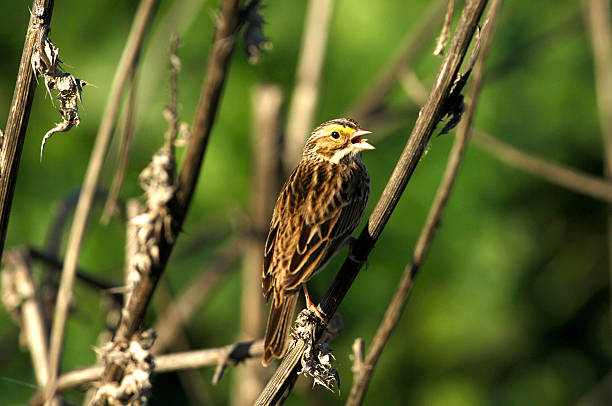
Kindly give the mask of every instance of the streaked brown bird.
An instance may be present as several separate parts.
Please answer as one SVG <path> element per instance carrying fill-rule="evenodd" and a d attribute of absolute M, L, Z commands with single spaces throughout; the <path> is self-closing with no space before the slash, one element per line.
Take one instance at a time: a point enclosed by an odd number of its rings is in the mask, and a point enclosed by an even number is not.
<path fill-rule="evenodd" d="M 267 299 L 274 295 L 268 320 L 264 343 L 263 365 L 267 365 L 273 357 L 280 358 L 286 352 L 288 332 L 301 285 L 304 289 L 307 307 L 321 316 L 315 305 L 311 302 L 305 284 L 317 272 L 341 249 L 352 242 L 351 235 L 361 220 L 369 197 L 370 181 L 368 172 L 361 159 L 361 151 L 374 149 L 363 136 L 372 132 L 360 129 L 357 121 L 347 118 L 342 118 L 325 122 L 315 129 L 307 141 L 300 162 L 284 186 L 276 202 L 265 247 L 262 284 L 264 295 Z"/>

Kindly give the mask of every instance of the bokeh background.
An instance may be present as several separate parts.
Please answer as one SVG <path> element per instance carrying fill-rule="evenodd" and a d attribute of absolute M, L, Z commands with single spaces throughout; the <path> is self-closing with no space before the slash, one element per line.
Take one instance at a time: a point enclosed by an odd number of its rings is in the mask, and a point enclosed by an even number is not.
<path fill-rule="evenodd" d="M 439 230 L 401 320 L 379 362 L 365 404 L 454 405 L 572 405 L 584 400 L 611 381 L 612 347 L 607 238 L 607 204 L 550 184 L 506 165 L 471 145 Z M 603 148 L 597 113 L 592 54 L 582 1 L 504 2 L 498 23 L 475 121 L 476 127 L 535 155 L 602 177 Z M 43 247 L 59 204 L 80 187 L 111 81 L 138 2 L 55 2 L 50 36 L 69 72 L 98 86 L 85 88 L 80 127 L 53 137 L 47 145 L 42 164 L 38 157 L 42 135 L 60 119 L 41 85 L 36 91 L 15 194 L 6 248 L 24 244 Z M 238 45 L 193 205 L 164 277 L 173 293 L 179 294 L 235 233 L 250 204 L 252 133 L 251 91 L 259 83 L 277 83 L 283 90 L 285 111 L 294 86 L 306 2 L 268 2 L 262 13 L 266 20 L 265 33 L 273 45 L 256 66 L 246 62 L 243 43 Z M 342 405 L 351 387 L 351 346 L 356 337 L 363 337 L 367 348 L 407 262 L 444 169 L 454 132 L 433 139 L 370 258 L 370 268 L 360 274 L 340 308 L 346 329 L 332 344 L 343 386 L 339 394 L 332 394 L 302 379 L 286 404 Z M 161 2 L 146 44 L 141 67 L 135 137 L 122 199 L 142 196 L 136 177 L 162 143 L 166 124 L 160 112 L 168 100 L 167 50 L 169 29 L 181 32 L 179 95 L 181 120 L 191 123 L 211 42 L 216 1 Z M 393 56 L 407 34 L 426 16 L 430 1 L 335 1 L 314 124 L 343 115 Z M 209 295 L 186 330 L 190 347 L 205 348 L 225 345 L 238 339 L 242 264 L 239 260 Z M 96 363 L 93 347 L 105 325 L 105 311 L 98 293 L 76 283 L 61 370 L 66 371 Z M 0 404 L 25 404 L 35 390 L 29 355 L 19 344 L 19 328 L 6 310 L 0 310 Z M 102 227 L 99 206 L 91 218 L 79 264 L 92 273 L 119 284 L 123 279 L 124 223 L 120 218 Z M 7 117 L 29 15 L 30 2 L 1 2 L 0 116 Z M 418 115 L 414 104 L 398 124 L 371 129 L 377 150 L 364 156 L 372 177 L 371 213 Z M 189 404 L 175 373 L 156 376 L 151 404 Z M 227 405 L 236 386 L 233 367 L 216 387 L 209 384 L 214 367 L 200 370 L 201 383 L 210 404 Z M 429 89 L 442 59 L 432 55 L 434 37 L 414 66 L 417 76 Z M 321 298 L 343 258 L 338 258 L 308 284 L 314 298 Z M 108 188 L 114 172 L 117 150 L 113 147 L 100 184 Z M 398 85 L 389 98 L 390 105 L 412 106 Z M 77 390 L 66 393 L 68 401 L 79 403 L 82 396 Z M 152 325 L 157 314 L 151 309 L 147 324 Z"/>

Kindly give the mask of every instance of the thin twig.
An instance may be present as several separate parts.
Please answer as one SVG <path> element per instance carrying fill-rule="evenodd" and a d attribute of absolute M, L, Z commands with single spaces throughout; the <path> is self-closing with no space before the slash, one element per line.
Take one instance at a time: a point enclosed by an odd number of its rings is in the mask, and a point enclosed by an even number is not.
<path fill-rule="evenodd" d="M 427 144 L 436 126 L 446 112 L 445 107 L 450 91 L 457 76 L 459 69 L 475 31 L 482 12 L 487 2 L 486 0 L 467 2 L 462 14 L 452 41 L 442 64 L 427 102 L 421 110 L 410 137 L 390 178 L 367 224 L 354 244 L 352 251 L 353 255 L 346 259 L 334 281 L 326 293 L 320 305 L 322 311 L 328 318 L 333 316 L 382 232 L 401 196 L 409 180 L 425 150 Z M 307 344 L 299 340 L 295 346 L 286 356 L 258 399 L 256 405 L 274 405 L 284 392 L 288 389 L 288 385 L 298 372 L 300 360 Z"/>
<path fill-rule="evenodd" d="M 306 134 L 309 134 L 312 124 L 318 99 L 319 83 L 327 42 L 333 5 L 334 0 L 309 0 L 305 19 L 304 30 L 296 77 L 296 85 L 292 97 L 287 118 L 283 156 L 285 172 L 289 173 L 300 159 L 302 149 Z"/>
<path fill-rule="evenodd" d="M 201 368 L 207 366 L 217 365 L 221 362 L 233 364 L 237 364 L 248 359 L 261 357 L 263 353 L 263 340 L 247 342 L 240 342 L 217 348 L 197 350 L 158 356 L 155 359 L 155 373 L 162 373 L 174 372 L 179 370 L 194 369 Z M 103 375 L 104 369 L 104 365 L 98 365 L 87 368 L 68 372 L 59 377 L 57 383 L 57 391 L 60 392 L 73 388 L 89 384 L 100 379 Z M 44 400 L 42 391 L 34 395 L 30 401 L 30 406 L 36 406 L 41 405 Z"/>
<path fill-rule="evenodd" d="M 62 273 L 51 334 L 50 351 L 50 362 L 51 372 L 48 392 L 53 393 L 59 368 L 68 310 L 72 295 L 72 287 L 77 266 L 78 258 L 83 239 L 99 176 L 115 123 L 120 104 L 121 95 L 129 73 L 133 65 L 137 63 L 144 37 L 157 5 L 157 0 L 142 0 L 137 11 L 125 46 L 115 74 L 106 106 L 89 162 L 87 171 L 77 206 L 70 234 L 64 266 Z"/>
<path fill-rule="evenodd" d="M 119 160 L 103 210 L 101 218 L 101 223 L 107 225 L 118 210 L 119 206 L 119 196 L 129 158 L 129 152 L 134 134 L 135 120 L 135 100 L 137 79 L 136 75 L 137 71 L 136 66 L 132 66 L 129 75 L 129 86 L 122 126 L 121 129 L 120 144 L 118 148 L 119 154 Z"/>
<path fill-rule="evenodd" d="M 362 369 L 364 365 L 365 357 L 365 344 L 363 339 L 359 337 L 354 341 L 352 346 L 353 352 L 350 356 L 353 362 L 352 370 L 354 382 L 361 373 L 362 375 Z"/>
<path fill-rule="evenodd" d="M 395 84 L 401 72 L 412 66 L 416 59 L 422 52 L 434 35 L 445 10 L 445 0 L 437 0 L 430 7 L 426 14 L 426 16 L 415 30 L 407 34 L 398 48 L 398 50 L 392 61 L 379 72 L 373 82 L 363 94 L 358 99 L 349 110 L 349 116 L 356 118 L 360 123 L 367 122 L 367 117 L 376 112 L 383 106 L 384 100 Z"/>
<path fill-rule="evenodd" d="M 593 49 L 597 102 L 600 124 L 604 147 L 605 176 L 608 180 L 612 179 L 612 29 L 610 21 L 611 9 L 609 0 L 586 0 L 587 25 L 591 28 L 591 38 Z M 607 225 L 608 229 L 608 261 L 610 284 L 610 292 L 612 292 L 612 203 L 608 207 Z M 612 310 L 612 300 L 610 309 Z"/>
<path fill-rule="evenodd" d="M 440 36 L 438 38 L 435 48 L 433 52 L 434 55 L 443 55 L 444 49 L 447 45 L 450 34 L 455 4 L 455 0 L 447 0 L 448 3 L 443 25 Z"/>
<path fill-rule="evenodd" d="M 459 171 L 464 155 L 472 125 L 473 117 L 481 88 L 484 66 L 492 37 L 495 20 L 501 4 L 501 0 L 493 0 L 489 9 L 487 15 L 481 35 L 481 47 L 472 78 L 472 84 L 471 99 L 468 103 L 464 119 L 459 126 L 442 180 L 433 201 L 424 226 L 421 232 L 416 245 L 411 263 L 405 269 L 398 287 L 391 301 L 379 326 L 365 360 L 354 380 L 346 406 L 357 406 L 362 404 L 376 365 L 393 330 L 398 323 L 411 291 L 418 272 L 429 250 Z"/>
<path fill-rule="evenodd" d="M 6 126 L 0 147 L 0 201 L 0 257 L 3 252 L 15 185 L 20 161 L 21 153 L 26 134 L 30 111 L 33 100 L 35 87 L 35 75 L 32 69 L 31 60 L 34 50 L 37 45 L 38 33 L 37 27 L 43 24 L 50 25 L 53 8 L 55 0 L 34 0 L 32 8 L 17 78 L 12 101 Z"/>

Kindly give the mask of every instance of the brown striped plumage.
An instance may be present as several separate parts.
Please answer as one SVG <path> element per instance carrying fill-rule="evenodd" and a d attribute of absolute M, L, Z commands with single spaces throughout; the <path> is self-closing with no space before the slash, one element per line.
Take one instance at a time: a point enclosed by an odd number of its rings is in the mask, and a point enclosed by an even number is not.
<path fill-rule="evenodd" d="M 274 294 L 264 342 L 263 365 L 267 364 L 274 357 L 281 358 L 286 349 L 288 331 L 300 288 L 341 249 L 361 220 L 368 199 L 370 186 L 369 174 L 361 159 L 361 150 L 375 149 L 361 137 L 370 131 L 360 130 L 358 123 L 350 119 L 339 119 L 326 122 L 315 129 L 305 145 L 302 159 L 284 186 L 276 202 L 265 247 L 262 283 L 264 294 L 267 299 Z"/>

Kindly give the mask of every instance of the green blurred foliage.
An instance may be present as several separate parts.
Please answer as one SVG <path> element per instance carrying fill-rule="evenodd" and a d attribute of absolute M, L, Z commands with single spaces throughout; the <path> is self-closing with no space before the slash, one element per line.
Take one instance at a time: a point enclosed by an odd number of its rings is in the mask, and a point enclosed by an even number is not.
<path fill-rule="evenodd" d="M 606 214 L 605 204 L 557 187 L 508 167 L 478 149 L 470 147 L 440 228 L 402 318 L 378 365 L 365 404 L 454 405 L 568 405 L 576 402 L 603 379 L 610 369 L 612 357 Z M 603 150 L 597 115 L 591 51 L 580 2 L 505 2 L 501 12 L 474 125 L 516 146 L 601 177 Z M 55 135 L 47 144 L 43 163 L 38 162 L 41 137 L 59 118 L 42 86 L 37 89 L 22 156 L 6 247 L 27 244 L 43 247 L 58 205 L 81 185 L 110 84 L 137 2 L 70 2 L 56 2 L 50 35 L 69 71 L 97 86 L 85 88 L 80 127 Z M 236 229 L 236 213 L 245 212 L 249 204 L 251 156 L 251 91 L 257 83 L 279 83 L 287 101 L 291 97 L 306 2 L 270 2 L 263 11 L 266 35 L 274 45 L 257 66 L 247 64 L 242 43 L 238 45 L 194 202 L 165 276 L 173 292 L 181 292 Z M 314 388 L 303 377 L 286 404 L 342 404 L 352 381 L 350 354 L 354 338 L 364 337 L 367 348 L 409 257 L 442 174 L 453 136 L 433 137 L 430 146 L 370 258 L 370 269 L 361 273 L 340 308 L 346 329 L 333 345 L 343 385 L 339 396 Z M 211 42 L 216 2 L 193 1 L 161 2 L 140 66 L 137 128 L 128 172 L 122 192 L 123 200 L 142 195 L 136 177 L 162 142 L 166 125 L 160 111 L 168 101 L 167 48 L 169 31 L 178 29 L 183 39 L 179 93 L 181 119 L 191 123 Z M 411 32 L 426 13 L 429 1 L 339 1 L 335 3 L 316 119 L 316 123 L 342 115 L 393 56 L 406 33 Z M 208 348 L 235 341 L 239 328 L 240 265 L 205 302 L 186 332 L 193 348 Z M 77 283 L 61 368 L 66 371 L 94 363 L 98 335 L 104 329 L 105 316 L 99 295 Z M 0 311 L 0 396 L 4 405 L 25 404 L 36 388 L 28 353 L 17 344 L 19 331 L 8 313 Z M 121 283 L 125 226 L 120 218 L 107 227 L 99 225 L 100 207 L 93 212 L 79 264 L 100 277 Z M 5 56 L 0 60 L 0 115 L 7 116 L 27 24 L 29 2 L 1 2 L 0 39 Z M 371 211 L 416 120 L 416 107 L 399 128 L 372 136 L 377 151 L 364 155 L 372 176 Z M 151 405 L 187 403 L 176 374 L 156 375 Z M 414 71 L 430 87 L 442 59 L 426 52 L 419 58 Z M 337 258 L 309 284 L 314 297 L 321 297 L 342 260 Z M 219 385 L 205 388 L 214 404 L 227 404 L 233 378 L 232 369 Z M 109 186 L 117 159 L 115 140 L 100 184 Z M 390 95 L 395 103 L 409 103 L 399 87 Z M 203 382 L 209 383 L 213 369 L 202 369 Z M 67 399 L 80 403 L 80 392 L 70 391 Z M 152 309 L 147 323 L 154 322 Z"/>

